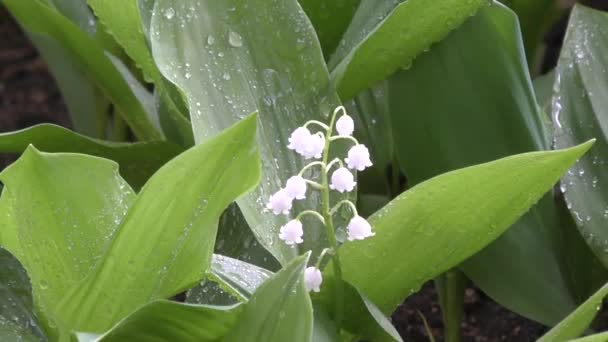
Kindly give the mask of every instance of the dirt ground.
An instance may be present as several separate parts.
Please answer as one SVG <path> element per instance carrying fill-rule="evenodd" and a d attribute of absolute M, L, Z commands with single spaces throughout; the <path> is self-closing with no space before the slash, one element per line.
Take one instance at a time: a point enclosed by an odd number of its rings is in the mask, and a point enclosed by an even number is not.
<path fill-rule="evenodd" d="M 69 118 L 60 94 L 45 64 L 20 30 L 4 9 L 0 7 L 0 73 L 0 133 L 27 127 L 37 123 L 49 122 L 69 127 Z M 501 307 L 476 288 L 471 287 L 466 290 L 464 314 L 462 329 L 463 340 L 479 342 L 502 341 L 532 341 L 547 331 L 546 327 L 515 314 Z M 424 326 L 417 312 L 419 311 L 425 316 L 437 341 L 442 341 L 442 325 L 440 309 L 433 283 L 429 282 L 416 294 L 407 299 L 392 316 L 395 325 L 406 341 L 428 341 Z M 0 155 L 0 168 L 14 160 L 14 156 Z M 560 27 L 549 36 L 559 44 Z M 608 322 L 608 313 L 604 312 L 598 320 L 602 322 Z"/>

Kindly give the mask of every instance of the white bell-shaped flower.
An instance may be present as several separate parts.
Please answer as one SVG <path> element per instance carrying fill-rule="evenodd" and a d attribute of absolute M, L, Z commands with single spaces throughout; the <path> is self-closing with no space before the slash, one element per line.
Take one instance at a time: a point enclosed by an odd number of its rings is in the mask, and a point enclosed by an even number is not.
<path fill-rule="evenodd" d="M 348 234 L 347 238 L 349 241 L 358 240 L 362 240 L 368 237 L 376 235 L 372 232 L 372 228 L 368 221 L 363 218 L 359 216 L 354 216 L 350 221 L 347 227 L 347 234 Z"/>
<path fill-rule="evenodd" d="M 302 154 L 307 146 L 311 144 L 310 143 L 312 136 L 311 132 L 307 128 L 303 127 L 299 127 L 293 131 L 289 139 L 289 143 L 288 148 L 296 151 L 297 153 Z"/>
<path fill-rule="evenodd" d="M 333 190 L 337 190 L 341 193 L 345 192 L 349 192 L 353 190 L 356 184 L 354 180 L 354 176 L 347 168 L 341 167 L 332 173 L 331 180 L 330 188 Z"/>
<path fill-rule="evenodd" d="M 275 215 L 283 214 L 287 215 L 292 208 L 292 204 L 293 198 L 289 196 L 285 189 L 281 189 L 271 196 L 267 205 L 267 208 L 272 210 Z"/>
<path fill-rule="evenodd" d="M 368 150 L 366 146 L 362 144 L 359 144 L 352 147 L 348 152 L 348 157 L 344 159 L 347 164 L 348 168 L 355 169 L 359 171 L 363 171 L 367 167 L 369 167 L 373 165 L 370 159 L 370 155 Z"/>
<path fill-rule="evenodd" d="M 288 245 L 299 244 L 303 242 L 302 235 L 303 237 L 303 228 L 302 223 L 298 220 L 293 219 L 280 228 L 279 237 L 282 240 Z"/>
<path fill-rule="evenodd" d="M 307 291 L 311 291 L 318 292 L 320 291 L 320 286 L 323 280 L 321 272 L 318 268 L 314 267 L 307 267 L 304 272 L 304 280 Z"/>
<path fill-rule="evenodd" d="M 344 114 L 344 115 L 340 116 L 336 123 L 336 129 L 339 134 L 340 135 L 351 136 L 354 131 L 354 122 L 352 118 L 348 115 Z"/>
<path fill-rule="evenodd" d="M 307 188 L 306 180 L 302 177 L 297 175 L 291 177 L 287 180 L 285 189 L 288 196 L 294 199 L 299 199 L 297 200 L 305 199 L 305 195 Z"/>
<path fill-rule="evenodd" d="M 325 141 L 323 136 L 319 134 L 313 134 L 307 142 L 301 154 L 307 159 L 314 158 L 318 159 L 322 157 L 322 154 L 324 149 Z"/>

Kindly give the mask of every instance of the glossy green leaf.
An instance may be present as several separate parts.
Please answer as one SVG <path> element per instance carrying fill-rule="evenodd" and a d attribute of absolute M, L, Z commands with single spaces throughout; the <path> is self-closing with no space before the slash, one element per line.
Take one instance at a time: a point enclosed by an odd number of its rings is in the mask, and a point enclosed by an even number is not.
<path fill-rule="evenodd" d="M 345 306 L 344 311 L 347 315 L 343 322 L 343 328 L 355 335 L 360 336 L 365 340 L 374 341 L 402 341 L 400 336 L 387 317 L 367 298 L 349 283 L 342 281 L 343 301 Z M 335 277 L 328 276 L 323 278 L 323 285 L 319 294 L 313 295 L 313 303 L 318 304 L 326 312 L 331 312 L 333 318 L 333 313 L 335 306 L 335 296 L 336 281 Z"/>
<path fill-rule="evenodd" d="M 0 340 L 5 341 L 19 340 L 22 341 L 36 341 L 41 340 L 44 335 L 37 324 L 37 320 L 33 311 L 33 307 L 30 282 L 28 277 L 25 271 L 17 260 L 9 253 L 5 249 L 0 249 Z M 0 224 L 5 226 L 7 217 L 3 215 L 0 219 Z M 0 207 L 7 204 L 5 200 L 0 200 Z M 6 210 L 2 207 L 0 214 L 5 214 Z"/>
<path fill-rule="evenodd" d="M 182 151 L 180 147 L 168 142 L 119 143 L 93 139 L 73 132 L 62 127 L 49 124 L 41 124 L 23 130 L 0 134 L 0 153 L 22 153 L 31 144 L 44 152 L 66 152 L 83 153 L 113 160 L 120 165 L 120 175 L 135 189 L 139 189 L 151 176 L 159 168 Z"/>
<path fill-rule="evenodd" d="M 335 49 L 340 41 L 350 22 L 361 0 L 343 0 L 339 1 L 329 0 L 298 0 L 303 8 L 313 25 L 326 58 L 328 58 Z"/>
<path fill-rule="evenodd" d="M 578 337 L 582 335 L 592 322 L 601 307 L 603 299 L 608 295 L 608 285 L 605 285 L 600 289 L 557 325 L 539 339 L 538 342 L 543 342 L 564 341 Z"/>
<path fill-rule="evenodd" d="M 236 322 L 241 310 L 239 306 L 225 307 L 185 304 L 163 300 L 150 303 L 137 310 L 121 321 L 108 332 L 102 335 L 92 338 L 86 335 L 79 335 L 79 341 L 119 342 L 136 341 L 194 341 L 209 342 L 216 341 L 227 333 Z"/>
<path fill-rule="evenodd" d="M 393 134 L 395 140 L 397 156 L 410 185 L 414 185 L 441 173 L 523 152 L 549 149 L 545 135 L 543 114 L 539 113 L 527 68 L 516 17 L 510 10 L 498 4 L 485 8 L 425 54 L 418 57 L 411 69 L 397 73 L 390 79 L 389 96 Z M 568 257 L 561 249 L 562 238 L 558 227 L 556 206 L 551 196 L 546 196 L 536 206 L 495 242 L 464 263 L 462 267 L 468 277 L 500 304 L 520 314 L 550 325 L 556 323 L 575 307 L 575 299 L 569 286 L 566 264 Z M 433 93 L 432 100 L 419 94 Z"/>
<path fill-rule="evenodd" d="M 145 111 L 112 63 L 93 39 L 83 32 L 74 24 L 64 17 L 54 9 L 37 1 L 5 0 L 4 4 L 24 28 L 31 32 L 48 35 L 56 40 L 86 71 L 104 93 L 119 109 L 137 137 L 143 140 L 161 139 L 162 135 L 149 120 Z M 36 16 L 30 15 L 37 12 Z"/>
<path fill-rule="evenodd" d="M 435 277 L 456 265 L 477 252 L 499 236 L 547 192 L 571 164 L 591 147 L 592 141 L 567 150 L 526 153 L 447 173 L 420 184 L 399 196 L 377 213 L 368 218 L 377 235 L 372 238 L 344 244 L 339 251 L 344 279 L 355 286 L 384 312 L 389 313 L 406 297 L 419 289 L 424 282 Z"/>
<path fill-rule="evenodd" d="M 322 54 L 312 26 L 296 0 L 229 0 L 225 1 L 205 0 L 157 0 L 151 26 L 151 35 L 153 56 L 162 73 L 185 93 L 188 100 L 195 137 L 198 143 L 206 141 L 241 117 L 257 109 L 260 115 L 258 136 L 264 172 L 263 180 L 258 188 L 237 202 L 256 238 L 284 265 L 300 251 L 313 250 L 317 256 L 325 241 L 323 230 L 315 220 L 306 218 L 307 231 L 304 245 L 294 249 L 277 242 L 278 229 L 286 222 L 285 217 L 276 216 L 263 208 L 272 193 L 276 192 L 289 177 L 297 173 L 304 164 L 303 159 L 287 148 L 289 134 L 297 127 L 312 119 L 324 120 L 339 102 L 331 88 Z M 312 208 L 318 206 L 318 196 L 311 196 L 294 207 L 296 212 L 304 208 Z"/>
<path fill-rule="evenodd" d="M 552 117 L 555 128 L 555 145 L 559 148 L 573 145 L 587 137 L 595 137 L 598 141 L 591 153 L 583 158 L 566 174 L 561 183 L 561 189 L 581 234 L 595 254 L 605 266 L 608 266 L 608 231 L 606 227 L 608 220 L 608 162 L 605 156 L 608 151 L 608 136 L 606 132 L 608 121 L 608 80 L 605 76 L 608 72 L 608 32 L 604 29 L 608 22 L 608 14 L 577 5 L 572 13 L 557 68 L 552 105 Z"/>
<path fill-rule="evenodd" d="M 349 30 L 345 35 L 351 33 L 359 39 L 353 39 L 342 45 L 332 60 L 334 66 L 331 75 L 340 96 L 344 100 L 354 97 L 357 93 L 382 80 L 401 68 L 409 68 L 414 58 L 434 44 L 442 39 L 451 31 L 460 25 L 480 8 L 488 3 L 486 0 L 470 0 L 465 2 L 460 0 L 429 1 L 423 0 L 409 0 L 396 6 L 388 16 L 370 32 L 361 37 L 361 33 L 358 29 Z"/>
<path fill-rule="evenodd" d="M 19 160 L 0 175 L 5 185 L 3 196 L 10 200 L 15 223 L 0 230 L 0 242 L 22 262 L 32 280 L 36 308 L 45 320 L 47 330 L 63 336 L 71 330 L 94 332 L 103 332 L 133 310 L 151 300 L 169 297 L 192 286 L 203 277 L 210 261 L 219 217 L 224 208 L 237 197 L 255 185 L 259 178 L 259 167 L 255 136 L 255 116 L 251 116 L 207 142 L 183 153 L 162 167 L 148 182 L 137 197 L 117 174 L 117 165 L 106 160 L 79 154 L 45 154 L 29 148 Z"/>
<path fill-rule="evenodd" d="M 309 295 L 304 286 L 303 275 L 310 252 L 291 261 L 287 266 L 277 273 L 269 280 L 262 284 L 244 307 L 243 311 L 236 324 L 222 340 L 226 342 L 256 341 L 281 342 L 286 341 L 301 342 L 307 342 L 311 341 L 313 326 L 313 311 Z"/>

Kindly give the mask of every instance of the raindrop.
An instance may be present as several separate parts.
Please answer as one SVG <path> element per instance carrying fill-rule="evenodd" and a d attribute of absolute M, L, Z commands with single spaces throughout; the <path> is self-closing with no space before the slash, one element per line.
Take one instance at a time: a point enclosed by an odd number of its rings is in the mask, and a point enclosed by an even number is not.
<path fill-rule="evenodd" d="M 44 290 L 48 289 L 49 285 L 47 281 L 45 280 L 41 280 L 39 284 L 40 285 L 40 289 L 43 290 Z"/>
<path fill-rule="evenodd" d="M 211 35 L 210 34 L 207 38 L 207 44 L 209 45 L 213 45 L 215 42 L 215 38 Z"/>
<path fill-rule="evenodd" d="M 230 81 L 231 77 L 229 73 L 225 72 L 222 76 L 223 79 L 228 81 L 229 79 Z"/>
<path fill-rule="evenodd" d="M 186 79 L 190 79 L 191 77 L 191 73 L 187 72 L 185 75 L 185 77 Z"/>
<path fill-rule="evenodd" d="M 240 47 L 243 45 L 242 41 L 242 37 L 237 33 L 233 31 L 230 31 L 228 37 L 229 44 L 234 47 Z"/>
<path fill-rule="evenodd" d="M 165 10 L 164 15 L 167 19 L 171 19 L 175 16 L 175 12 L 173 8 L 170 7 Z"/>

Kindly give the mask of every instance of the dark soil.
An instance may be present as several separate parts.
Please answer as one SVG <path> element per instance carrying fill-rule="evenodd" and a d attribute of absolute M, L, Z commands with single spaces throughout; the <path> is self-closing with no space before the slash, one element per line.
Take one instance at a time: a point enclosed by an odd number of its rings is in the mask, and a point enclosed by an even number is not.
<path fill-rule="evenodd" d="M 22 32 L 3 7 L 0 8 L 0 132 L 12 131 L 43 122 L 48 122 L 70 127 L 69 116 L 58 89 L 44 62 Z M 547 331 L 546 327 L 511 312 L 501 307 L 476 288 L 470 287 L 466 291 L 463 321 L 461 325 L 464 341 L 488 342 L 493 341 L 533 341 Z M 429 339 L 418 311 L 425 315 L 436 341 L 443 340 L 441 313 L 433 283 L 429 282 L 418 293 L 411 296 L 401 305 L 393 315 L 393 322 L 406 341 L 428 341 Z M 0 168 L 14 160 L 14 156 L 0 155 Z M 608 312 L 603 312 L 599 321 L 608 322 Z"/>

